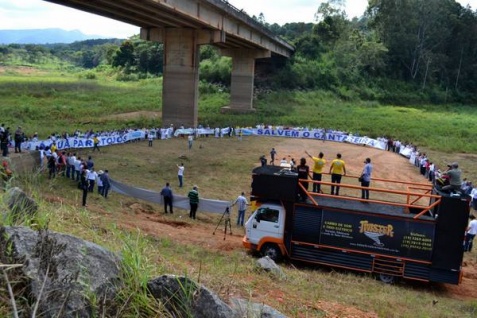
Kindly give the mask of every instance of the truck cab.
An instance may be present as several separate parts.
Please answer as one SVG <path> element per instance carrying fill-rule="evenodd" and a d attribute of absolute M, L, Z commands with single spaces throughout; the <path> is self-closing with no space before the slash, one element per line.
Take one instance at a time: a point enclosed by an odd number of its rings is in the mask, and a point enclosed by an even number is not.
<path fill-rule="evenodd" d="M 273 259 L 276 260 L 280 259 L 285 253 L 285 248 L 283 243 L 285 220 L 285 211 L 282 205 L 277 203 L 263 203 L 253 213 L 245 224 L 245 229 L 246 233 L 243 242 L 246 247 L 251 250 L 259 251 Z"/>

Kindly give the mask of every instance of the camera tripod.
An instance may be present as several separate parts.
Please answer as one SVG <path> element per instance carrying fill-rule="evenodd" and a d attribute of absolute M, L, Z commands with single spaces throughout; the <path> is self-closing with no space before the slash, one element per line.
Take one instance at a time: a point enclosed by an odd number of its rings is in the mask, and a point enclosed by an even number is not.
<path fill-rule="evenodd" d="M 226 238 L 227 233 L 227 229 L 229 229 L 229 232 L 231 236 L 232 234 L 230 216 L 230 212 L 229 207 L 227 207 L 221 217 L 213 233 L 214 236 L 215 234 L 215 233 L 222 221 L 223 219 L 224 221 L 224 227 L 225 225 L 224 232 L 224 236 L 223 240 L 227 239 Z"/>

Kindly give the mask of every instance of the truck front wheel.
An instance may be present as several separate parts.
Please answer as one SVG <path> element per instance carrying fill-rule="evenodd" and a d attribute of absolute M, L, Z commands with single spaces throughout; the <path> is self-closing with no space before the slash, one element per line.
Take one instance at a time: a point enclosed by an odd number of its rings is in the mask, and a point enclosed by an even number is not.
<path fill-rule="evenodd" d="M 277 245 L 273 244 L 266 244 L 261 248 L 261 252 L 263 256 L 267 256 L 271 259 L 276 262 L 280 261 L 282 258 L 282 254 L 280 249 Z"/>
<path fill-rule="evenodd" d="M 395 282 L 397 280 L 395 276 L 384 274 L 379 274 L 379 278 L 381 281 L 382 282 L 386 284 L 391 284 Z"/>

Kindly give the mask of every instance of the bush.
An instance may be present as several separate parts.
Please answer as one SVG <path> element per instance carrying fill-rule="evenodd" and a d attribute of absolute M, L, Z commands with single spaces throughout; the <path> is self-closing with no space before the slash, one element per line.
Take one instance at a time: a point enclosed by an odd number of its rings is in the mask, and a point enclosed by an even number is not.
<path fill-rule="evenodd" d="M 78 78 L 82 79 L 93 80 L 97 79 L 97 74 L 92 71 L 86 71 L 78 74 Z"/>
<path fill-rule="evenodd" d="M 118 73 L 117 77 L 116 78 L 117 81 L 131 82 L 135 82 L 139 81 L 139 75 L 137 74 L 130 74 Z"/>

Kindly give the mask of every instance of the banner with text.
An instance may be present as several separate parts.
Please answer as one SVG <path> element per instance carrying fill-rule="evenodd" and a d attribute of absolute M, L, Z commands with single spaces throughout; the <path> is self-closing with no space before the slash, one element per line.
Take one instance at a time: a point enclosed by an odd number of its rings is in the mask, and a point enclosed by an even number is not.
<path fill-rule="evenodd" d="M 255 136 L 278 137 L 296 138 L 313 139 L 325 141 L 343 142 L 372 147 L 384 150 L 387 144 L 383 141 L 370 138 L 343 134 L 341 133 L 325 133 L 321 130 L 276 129 L 261 129 L 239 128 L 235 130 L 235 134 L 240 130 L 243 136 Z M 146 132 L 141 130 L 109 136 L 98 136 L 99 142 L 98 146 L 100 147 L 124 143 L 139 139 L 144 139 Z M 92 148 L 94 144 L 92 138 L 71 137 L 66 139 L 58 139 L 56 142 L 57 149 L 60 150 L 71 148 Z M 50 146 L 52 142 L 48 140 L 42 141 L 23 143 L 23 148 L 31 150 L 38 149 L 42 143 L 46 146 Z M 194 134 L 194 129 L 177 129 L 174 134 L 176 136 L 183 135 Z M 214 129 L 199 129 L 196 131 L 198 135 L 214 135 Z M 228 127 L 221 130 L 221 136 L 228 135 Z M 162 136 L 165 135 L 163 131 Z"/>
<path fill-rule="evenodd" d="M 323 215 L 320 234 L 320 244 L 340 247 L 348 249 L 359 250 L 415 259 L 430 261 L 434 242 L 434 224 L 421 222 L 417 222 L 411 218 L 406 220 L 377 217 L 367 215 L 350 213 L 341 213 L 323 210 Z"/>

